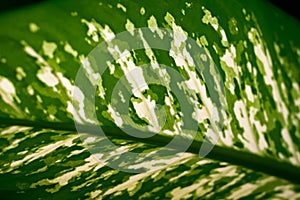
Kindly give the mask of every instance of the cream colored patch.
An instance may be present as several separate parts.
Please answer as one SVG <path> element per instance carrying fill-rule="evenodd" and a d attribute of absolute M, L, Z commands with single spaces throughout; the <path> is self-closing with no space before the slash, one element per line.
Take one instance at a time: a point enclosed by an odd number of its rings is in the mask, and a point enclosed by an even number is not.
<path fill-rule="evenodd" d="M 1 76 L 0 77 L 0 95 L 4 101 L 6 103 L 12 105 L 14 104 L 14 99 L 16 96 L 16 91 L 14 86 L 12 82 L 6 78 Z"/>
<path fill-rule="evenodd" d="M 64 47 L 64 50 L 68 53 L 74 56 L 75 57 L 79 56 L 78 55 L 78 52 L 72 48 L 72 46 L 68 43 L 66 43 Z"/>
<path fill-rule="evenodd" d="M 93 85 L 93 86 L 97 86 L 97 88 L 99 91 L 99 95 L 103 100 L 105 97 L 105 88 L 103 86 L 102 82 L 102 78 L 99 72 L 94 72 L 94 70 L 91 65 L 88 59 L 81 55 L 80 58 L 81 64 L 82 62 L 82 67 L 85 69 L 88 76 L 89 80 Z"/>
<path fill-rule="evenodd" d="M 92 22 L 90 22 L 84 19 L 82 19 L 81 22 L 87 25 L 88 28 L 87 35 L 93 38 L 91 39 L 95 42 L 99 42 L 99 37 L 97 31 L 97 29 L 94 23 Z"/>
<path fill-rule="evenodd" d="M 35 33 L 39 31 L 40 27 L 35 23 L 31 22 L 32 23 L 29 23 L 28 27 L 29 25 L 29 30 L 33 33 Z"/>
<path fill-rule="evenodd" d="M 26 77 L 26 73 L 24 72 L 23 68 L 19 66 L 19 67 L 16 68 L 16 78 L 20 81 L 24 78 Z"/>
<path fill-rule="evenodd" d="M 265 124 L 263 126 L 260 121 L 255 119 L 255 117 L 257 113 L 259 110 L 256 108 L 251 106 L 249 112 L 249 117 L 250 121 L 255 127 L 257 131 L 258 137 L 258 146 L 261 152 L 262 151 L 268 148 L 268 143 L 267 143 L 264 135 L 267 130 L 267 128 Z"/>
<path fill-rule="evenodd" d="M 251 86 L 250 85 L 246 85 L 245 89 L 248 99 L 252 102 L 254 102 L 254 99 L 253 94 L 251 88 Z"/>
<path fill-rule="evenodd" d="M 53 42 L 51 42 L 43 41 L 42 47 L 44 54 L 50 58 L 53 58 L 54 57 L 54 53 L 57 47 L 57 45 Z"/>
<path fill-rule="evenodd" d="M 32 96 L 33 94 L 34 96 L 34 90 L 32 86 L 30 84 L 27 88 L 27 90 L 28 94 Z"/>
<path fill-rule="evenodd" d="M 47 67 L 44 67 L 40 69 L 37 73 L 37 75 L 38 79 L 48 86 L 51 87 L 52 87 L 56 86 L 59 82 L 57 78 L 52 72 L 52 67 L 51 69 L 48 65 Z"/>
<path fill-rule="evenodd" d="M 78 16 L 78 13 L 75 11 L 74 11 L 69 14 L 73 17 Z"/>
<path fill-rule="evenodd" d="M 119 3 L 117 4 L 117 8 L 119 8 L 124 12 L 126 12 L 126 7 L 123 5 Z"/>
<path fill-rule="evenodd" d="M 60 72 L 57 72 L 56 74 L 59 80 L 66 89 L 67 91 L 68 96 L 72 98 L 73 96 L 74 85 L 72 85 L 69 79 L 63 76 L 64 75 Z"/>
<path fill-rule="evenodd" d="M 7 61 L 7 59 L 5 58 L 1 58 L 0 61 L 1 63 L 5 64 Z"/>
<path fill-rule="evenodd" d="M 157 24 L 156 18 L 152 15 L 147 22 L 148 24 L 148 26 L 153 33 L 155 30 L 161 39 L 163 38 L 163 34 L 161 30 L 159 28 Z"/>
<path fill-rule="evenodd" d="M 108 111 L 111 115 L 111 116 L 118 127 L 121 127 L 123 123 L 122 119 L 119 114 L 119 113 L 114 110 L 110 104 L 108 106 Z"/>
<path fill-rule="evenodd" d="M 103 196 L 105 196 L 121 191 L 127 190 L 130 194 L 131 195 L 133 195 L 136 187 L 138 187 L 140 182 L 145 178 L 151 176 L 151 178 L 155 179 L 155 177 L 161 173 L 162 168 L 158 168 L 155 170 L 150 170 L 146 171 L 146 172 L 131 176 L 128 180 L 106 191 Z M 190 157 L 191 159 L 191 155 L 187 153 L 184 153 L 179 156 L 168 161 L 169 160 L 165 160 L 166 163 L 171 164 L 173 166 L 184 163 L 185 162 L 189 160 Z M 167 170 L 169 166 L 170 165 L 167 165 L 163 167 Z"/>
<path fill-rule="evenodd" d="M 251 29 L 248 33 L 248 37 L 253 44 L 254 46 L 254 51 L 257 58 L 259 60 L 262 62 L 262 67 L 261 65 L 260 70 L 264 70 L 264 81 L 269 85 L 272 87 L 272 94 L 276 103 L 276 107 L 278 108 L 278 111 L 282 113 L 284 118 L 285 122 L 288 123 L 288 111 L 287 106 L 283 100 L 280 94 L 279 88 L 276 81 L 274 80 L 273 65 L 272 60 L 270 54 L 268 50 L 263 50 L 265 49 L 264 44 L 261 39 L 261 35 L 259 33 L 255 28 L 251 28 Z"/>
<path fill-rule="evenodd" d="M 42 147 L 34 153 L 30 154 L 23 158 L 23 159 L 12 162 L 10 166 L 13 168 L 17 167 L 18 166 L 27 162 L 31 162 L 42 157 L 43 157 L 51 152 L 55 151 L 58 148 L 69 142 L 71 142 L 76 138 L 79 136 L 77 135 L 74 137 L 72 137 L 65 140 L 59 141 L 55 143 L 47 145 Z"/>
<path fill-rule="evenodd" d="M 48 192 L 52 192 L 52 193 L 56 192 L 63 186 L 67 185 L 70 180 L 75 177 L 80 175 L 82 172 L 86 172 L 90 170 L 98 165 L 102 165 L 103 164 L 99 164 L 98 160 L 93 157 L 93 155 L 91 155 L 91 156 L 85 159 L 86 164 L 77 167 L 73 170 L 69 172 L 65 173 L 64 173 L 60 176 L 50 180 L 48 178 L 47 181 L 48 183 L 53 184 L 58 183 L 59 185 L 54 188 L 48 189 L 47 190 Z M 32 184 L 31 187 L 35 187 L 38 185 L 44 185 L 42 184 L 46 181 L 45 180 L 41 180 L 36 183 Z"/>
<path fill-rule="evenodd" d="M 237 101 L 236 101 L 234 105 L 234 112 L 236 117 L 238 121 L 240 126 L 244 129 L 244 132 L 243 133 L 238 135 L 238 138 L 242 141 L 246 148 L 253 152 L 258 152 L 258 150 L 256 138 L 252 130 L 248 116 L 248 111 L 247 113 L 246 107 L 243 101 L 241 100 Z"/>
<path fill-rule="evenodd" d="M 202 22 L 206 24 L 211 24 L 212 27 L 216 30 L 218 30 L 218 21 L 216 17 L 212 17 L 211 12 L 205 8 L 203 6 L 202 8 L 205 14 L 202 19 Z"/>
<path fill-rule="evenodd" d="M 147 97 L 149 98 L 143 98 L 143 101 L 139 102 L 133 102 L 133 107 L 134 105 L 135 110 L 140 118 L 145 118 L 150 122 L 150 126 L 148 127 L 150 131 L 159 132 L 161 128 L 160 127 L 158 120 L 157 116 L 156 118 L 155 107 L 155 101 L 151 101 L 150 96 Z"/>
<path fill-rule="evenodd" d="M 133 23 L 128 19 L 127 20 L 125 26 L 126 30 L 133 36 L 134 36 L 134 31 L 135 27 Z"/>
<path fill-rule="evenodd" d="M 141 15 L 144 15 L 145 13 L 145 8 L 143 7 L 141 7 L 140 12 Z"/>
<path fill-rule="evenodd" d="M 268 177 L 264 179 L 260 179 L 254 183 L 247 183 L 238 188 L 230 194 L 231 195 L 226 198 L 231 199 L 241 199 L 242 197 L 246 197 L 253 193 L 258 188 L 265 186 L 269 184 L 271 185 L 274 181 L 276 181 L 274 177 Z"/>

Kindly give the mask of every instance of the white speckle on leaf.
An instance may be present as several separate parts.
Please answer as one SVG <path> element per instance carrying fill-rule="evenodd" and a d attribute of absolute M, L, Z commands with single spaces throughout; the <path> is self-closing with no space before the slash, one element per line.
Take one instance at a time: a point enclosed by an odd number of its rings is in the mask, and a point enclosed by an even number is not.
<path fill-rule="evenodd" d="M 74 11 L 69 14 L 73 17 L 78 16 L 78 13 L 75 11 Z"/>
<path fill-rule="evenodd" d="M 105 41 L 110 42 L 115 36 L 114 32 L 112 31 L 108 25 L 105 25 L 103 29 L 100 25 L 101 28 L 99 28 L 101 36 L 103 37 Z"/>
<path fill-rule="evenodd" d="M 90 119 L 86 116 L 85 109 L 84 110 L 85 104 L 84 100 L 85 98 L 83 92 L 78 87 L 74 86 L 73 95 L 73 104 L 70 103 L 72 102 L 68 102 L 68 110 L 72 115 L 73 113 L 74 119 L 75 117 L 77 121 L 78 120 L 79 124 L 82 121 L 88 122 L 92 124 L 98 123 Z"/>
<path fill-rule="evenodd" d="M 94 137 L 90 137 L 86 138 L 83 142 L 85 144 L 92 143 L 97 139 Z"/>
<path fill-rule="evenodd" d="M 229 83 L 228 86 L 228 88 L 231 93 L 231 94 L 235 95 L 235 91 L 234 90 L 235 88 L 233 84 L 231 83 Z"/>
<path fill-rule="evenodd" d="M 87 35 L 91 37 L 92 37 L 93 41 L 95 42 L 99 42 L 99 37 L 98 35 L 96 26 L 95 26 L 94 22 L 90 22 L 84 19 L 83 19 L 80 21 L 88 26 L 88 28 Z"/>
<path fill-rule="evenodd" d="M 145 13 L 145 8 L 143 7 L 141 7 L 140 12 L 141 15 L 144 15 Z"/>
<path fill-rule="evenodd" d="M 262 125 L 260 121 L 256 119 L 256 115 L 259 110 L 256 108 L 251 106 L 249 112 L 249 119 L 250 121 L 256 129 L 257 130 L 258 138 L 258 146 L 261 151 L 262 151 L 267 148 L 268 148 L 268 144 L 267 143 L 264 135 L 267 129 L 266 125 L 264 124 Z"/>
<path fill-rule="evenodd" d="M 141 92 L 149 88 L 146 81 L 145 80 L 142 69 L 138 67 L 135 67 L 135 69 L 131 70 L 127 73 L 125 75 L 127 80 L 128 80 L 132 87 L 132 91 L 135 96 L 140 97 L 142 96 Z"/>
<path fill-rule="evenodd" d="M 193 114 L 192 115 L 195 120 L 197 120 L 198 123 L 203 123 L 205 119 L 209 119 L 209 116 L 206 109 L 203 107 L 200 109 L 195 107 L 194 110 Z"/>
<path fill-rule="evenodd" d="M 158 63 L 154 54 L 148 43 L 144 37 L 143 38 L 143 34 L 140 30 L 139 33 L 141 37 L 141 39 L 145 48 L 146 55 L 147 55 L 150 60 L 151 66 L 153 69 L 157 69 L 161 71 L 161 68 L 159 67 L 159 63 Z M 159 31 L 158 33 L 161 31 L 157 30 Z M 165 77 L 167 76 L 162 76 Z"/>
<path fill-rule="evenodd" d="M 173 42 L 176 47 L 181 47 L 179 46 L 187 40 L 187 33 L 183 30 L 181 26 L 176 25 L 174 18 L 171 14 L 167 12 L 166 16 L 165 17 L 165 21 L 172 27 L 174 38 Z"/>
<path fill-rule="evenodd" d="M 141 91 L 142 91 L 149 88 L 145 80 L 142 69 L 141 68 L 136 66 L 130 53 L 128 50 L 124 50 L 122 53 L 116 45 L 114 48 L 108 48 L 108 49 L 111 54 L 116 60 L 116 61 L 121 67 L 124 72 L 126 78 L 131 85 L 133 93 L 135 96 L 140 97 L 142 96 Z"/>
<path fill-rule="evenodd" d="M 41 56 L 31 47 L 24 41 L 21 41 L 21 43 L 24 47 L 24 51 L 29 55 L 37 59 L 38 63 L 45 63 L 45 61 L 42 56 Z"/>
<path fill-rule="evenodd" d="M 273 184 L 274 180 L 275 181 L 277 180 L 275 178 L 270 176 L 264 179 L 258 179 L 258 181 L 251 183 L 246 183 L 243 185 L 242 185 L 237 189 L 231 192 L 230 196 L 227 196 L 228 199 L 242 199 L 242 197 L 249 197 L 249 195 L 253 194 L 257 189 L 262 187 L 266 185 L 270 185 Z"/>
<path fill-rule="evenodd" d="M 128 19 L 127 20 L 125 26 L 126 30 L 133 36 L 134 36 L 134 31 L 135 27 L 133 23 Z"/>
<path fill-rule="evenodd" d="M 228 46 L 229 42 L 228 44 L 228 40 L 225 32 L 224 29 L 220 29 L 222 30 L 219 30 L 222 37 L 222 41 L 220 42 L 224 45 L 222 46 Z"/>
<path fill-rule="evenodd" d="M 172 200 L 187 199 L 191 197 L 192 197 L 191 193 L 198 188 L 199 188 L 203 185 L 209 184 L 208 183 L 209 179 L 202 179 L 196 183 L 193 184 L 182 188 L 179 186 L 175 188 L 170 192 L 172 196 Z"/>
<path fill-rule="evenodd" d="M 119 8 L 124 12 L 126 12 L 126 7 L 123 5 L 119 3 L 117 3 L 117 8 Z"/>
<path fill-rule="evenodd" d="M 42 103 L 43 102 L 42 98 L 38 95 L 36 95 L 36 98 L 39 103 Z"/>
<path fill-rule="evenodd" d="M 8 127 L 3 129 L 0 134 L 1 136 L 5 136 L 3 135 L 19 132 L 24 132 L 32 129 L 32 127 L 28 127 L 14 126 L 10 126 Z M 8 150 L 12 148 L 10 148 L 5 148 L 5 150 Z M 15 141 L 14 144 L 16 143 Z"/>
<path fill-rule="evenodd" d="M 85 164 L 77 166 L 74 170 L 65 173 L 61 173 L 63 174 L 59 176 L 49 180 L 48 178 L 48 181 L 53 184 L 55 183 L 59 183 L 59 185 L 60 186 L 49 189 L 48 191 L 53 193 L 58 191 L 61 187 L 68 184 L 71 179 L 75 177 L 80 175 L 81 173 L 86 172 L 90 170 L 94 167 L 99 166 L 99 165 L 102 166 L 104 165 L 101 163 L 99 163 L 98 159 L 94 158 L 94 157 L 92 154 L 91 156 L 85 159 Z M 37 185 L 40 183 L 38 182 L 33 185 Z"/>
<path fill-rule="evenodd" d="M 16 78 L 20 81 L 24 78 L 26 77 L 26 73 L 24 71 L 22 67 L 17 67 L 16 69 L 17 75 L 16 73 Z"/>
<path fill-rule="evenodd" d="M 29 23 L 29 30 L 33 33 L 37 33 L 35 32 L 39 31 L 40 28 L 39 27 L 37 24 L 32 22 L 33 23 Z"/>
<path fill-rule="evenodd" d="M 192 2 L 185 2 L 187 8 L 190 8 L 192 6 Z"/>
<path fill-rule="evenodd" d="M 174 17 L 168 12 L 167 12 L 164 18 L 166 22 L 170 25 L 172 25 L 172 24 L 174 21 Z"/>
<path fill-rule="evenodd" d="M 92 191 L 90 195 L 91 198 L 94 199 L 97 197 L 99 197 L 99 196 L 102 192 L 102 190 L 94 190 L 96 191 Z"/>
<path fill-rule="evenodd" d="M 0 75 L 0 95 L 4 101 L 5 102 L 8 104 L 13 105 L 14 101 L 14 97 L 16 96 L 16 91 L 14 86 L 11 81 L 4 77 L 1 77 Z"/>
<path fill-rule="evenodd" d="M 208 42 L 205 36 L 203 35 L 202 36 L 201 35 L 199 39 L 198 37 L 196 41 L 200 46 L 205 47 L 203 46 L 208 46 Z"/>
<path fill-rule="evenodd" d="M 185 14 L 185 10 L 183 9 L 181 9 L 181 12 L 184 16 Z"/>
<path fill-rule="evenodd" d="M 299 164 L 299 161 L 297 155 L 297 150 L 295 148 L 295 144 L 294 144 L 290 134 L 288 130 L 286 129 L 288 128 L 284 128 L 281 130 L 281 134 L 284 141 L 287 145 L 287 147 L 286 147 L 293 156 L 292 156 L 288 159 L 295 165 Z"/>
<path fill-rule="evenodd" d="M 78 110 L 74 108 L 73 104 L 69 101 L 67 103 L 67 111 L 73 115 L 74 119 L 77 123 L 83 123 L 77 111 Z"/>
<path fill-rule="evenodd" d="M 121 127 L 123 123 L 122 119 L 119 114 L 115 111 L 114 110 L 110 104 L 108 106 L 108 111 L 111 115 L 112 118 L 118 127 Z"/>
<path fill-rule="evenodd" d="M 63 86 L 66 88 L 68 96 L 70 97 L 74 96 L 73 95 L 74 86 L 73 86 L 68 78 L 64 77 L 62 73 L 61 72 L 57 72 L 56 74 Z"/>
<path fill-rule="evenodd" d="M 114 74 L 115 69 L 115 65 L 113 65 L 110 61 L 106 61 L 107 66 L 109 67 L 110 73 L 110 74 Z"/>
<path fill-rule="evenodd" d="M 53 42 L 51 42 L 43 41 L 42 47 L 44 54 L 48 56 L 49 58 L 53 58 L 54 57 L 54 53 L 57 47 L 57 45 Z"/>
<path fill-rule="evenodd" d="M 32 96 L 33 94 L 34 96 L 34 90 L 32 86 L 30 84 L 27 88 L 27 90 L 28 94 Z"/>
<path fill-rule="evenodd" d="M 150 177 L 155 180 L 155 177 L 159 175 L 161 172 L 163 166 L 165 171 L 170 164 L 177 165 L 178 165 L 187 161 L 191 158 L 191 155 L 187 153 L 180 153 L 182 154 L 177 154 L 177 155 L 170 159 L 150 160 L 149 162 L 145 162 L 132 166 L 132 167 L 137 169 L 142 168 L 150 169 L 146 171 L 146 172 L 130 176 L 130 178 L 124 182 L 121 183 L 111 188 L 104 193 L 104 196 L 107 196 L 111 194 L 116 194 L 117 191 L 121 191 L 126 190 L 130 195 L 134 194 L 136 190 L 135 189 L 139 187 L 139 183 L 141 183 L 146 177 Z M 160 167 L 159 163 L 164 163 L 168 165 L 161 165 Z"/>
<path fill-rule="evenodd" d="M 121 89 L 118 94 L 122 103 L 125 103 L 125 99 L 123 95 Z"/>
<path fill-rule="evenodd" d="M 235 49 L 232 45 L 229 51 L 229 49 L 226 49 L 225 54 L 219 59 L 225 62 L 227 66 L 228 66 L 234 70 L 236 77 L 239 73 L 239 70 L 237 65 L 235 63 L 234 58 L 236 57 L 235 53 Z"/>
<path fill-rule="evenodd" d="M 161 30 L 159 28 L 157 24 L 156 18 L 152 15 L 147 22 L 148 24 L 148 26 L 153 33 L 155 30 L 161 39 L 163 38 L 163 34 Z"/>
<path fill-rule="evenodd" d="M 15 161 L 11 163 L 11 167 L 13 167 L 13 168 L 27 162 L 31 162 L 38 159 L 43 157 L 48 154 L 54 151 L 61 146 L 66 143 L 71 142 L 75 139 L 73 138 L 66 138 L 68 139 L 58 141 L 54 143 L 49 144 L 40 148 L 36 151 L 33 153 L 29 154 L 22 159 Z M 78 137 L 77 135 L 76 137 Z"/>
<path fill-rule="evenodd" d="M 0 61 L 1 63 L 5 64 L 7 62 L 6 58 L 1 58 Z"/>
<path fill-rule="evenodd" d="M 279 88 L 276 81 L 274 79 L 273 68 L 272 70 L 273 65 L 269 52 L 267 49 L 265 51 L 264 43 L 261 41 L 259 33 L 255 28 L 251 28 L 251 29 L 248 33 L 248 37 L 251 42 L 253 43 L 254 47 L 254 51 L 257 58 L 263 64 L 258 63 L 258 67 L 260 71 L 264 74 L 264 82 L 272 87 L 272 92 L 278 111 L 282 113 L 285 121 L 286 123 L 288 120 L 288 111 L 287 107 L 280 94 Z"/>
<path fill-rule="evenodd" d="M 48 65 L 47 67 L 44 67 L 40 69 L 37 73 L 37 75 L 38 79 L 48 86 L 51 87 L 52 87 L 56 86 L 59 82 L 57 78 L 52 72 L 52 67 L 51 69 Z"/>
<path fill-rule="evenodd" d="M 175 111 L 173 106 L 172 105 L 174 104 L 173 99 L 171 99 L 168 95 L 167 97 L 166 95 L 165 100 L 166 105 L 170 107 L 170 111 L 171 115 L 175 115 Z"/>
<path fill-rule="evenodd" d="M 248 111 L 247 113 L 246 107 L 243 101 L 239 100 L 240 101 L 236 101 L 234 105 L 234 112 L 236 117 L 238 121 L 240 126 L 244 129 L 244 132 L 243 133 L 238 135 L 239 139 L 242 141 L 246 148 L 253 152 L 258 152 L 256 138 L 253 131 L 252 130 L 248 116 Z"/>
<path fill-rule="evenodd" d="M 245 91 L 249 100 L 252 102 L 254 102 L 254 98 L 252 93 L 251 86 L 250 85 L 246 85 L 245 87 Z"/>
<path fill-rule="evenodd" d="M 93 68 L 90 63 L 89 60 L 82 55 L 80 56 L 79 57 L 82 64 L 82 67 L 85 69 L 88 76 L 90 82 L 95 86 L 97 86 L 97 87 L 99 91 L 99 96 L 104 100 L 105 90 L 102 84 L 102 78 L 100 74 L 96 72 L 94 72 Z"/>
<path fill-rule="evenodd" d="M 205 8 L 203 6 L 202 8 L 205 14 L 202 19 L 202 22 L 206 24 L 211 24 L 212 27 L 216 30 L 218 30 L 219 24 L 218 26 L 218 21 L 216 17 L 212 17 L 211 12 Z"/>
<path fill-rule="evenodd" d="M 146 118 L 149 122 L 150 123 L 149 127 L 148 127 L 150 131 L 157 132 L 161 131 L 160 130 L 160 128 L 158 120 L 156 116 L 155 109 L 155 101 L 151 100 L 149 95 L 148 98 L 143 98 L 141 102 L 139 102 L 133 101 L 133 105 L 137 114 L 140 118 Z"/>
<path fill-rule="evenodd" d="M 285 185 L 280 185 L 275 187 L 273 190 L 275 193 L 276 191 L 276 197 L 278 197 L 278 199 L 293 199 L 295 200 L 300 198 L 300 193 L 295 190 L 293 185 L 291 184 L 283 184 Z"/>
<path fill-rule="evenodd" d="M 69 53 L 75 57 L 77 57 L 78 53 L 77 51 L 73 49 L 71 45 L 68 43 L 66 43 L 64 47 L 64 50 Z"/>

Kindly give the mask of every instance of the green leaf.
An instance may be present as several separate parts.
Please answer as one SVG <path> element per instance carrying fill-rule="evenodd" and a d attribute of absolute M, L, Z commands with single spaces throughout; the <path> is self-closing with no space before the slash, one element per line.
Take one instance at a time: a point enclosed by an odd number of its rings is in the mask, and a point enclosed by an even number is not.
<path fill-rule="evenodd" d="M 156 0 L 135 2 L 126 0 L 110 2 L 89 0 L 83 1 L 67 1 L 51 0 L 0 13 L 0 70 L 0 191 L 5 198 L 46 199 L 50 198 L 73 199 L 97 198 L 164 199 L 200 198 L 207 199 L 299 199 L 300 161 L 300 69 L 300 42 L 298 38 L 300 27 L 298 22 L 263 1 L 240 2 L 236 0 L 224 1 L 184 1 L 162 2 Z M 168 50 L 150 49 L 143 43 L 144 49 L 130 51 L 124 59 L 116 59 L 133 44 L 122 41 L 116 43 L 120 52 L 111 51 L 100 61 L 91 55 L 98 45 L 125 31 L 129 33 L 144 26 L 155 30 L 152 35 L 143 32 L 145 41 L 157 41 L 147 45 L 159 45 L 170 42 Z M 203 64 L 200 71 L 191 63 L 188 56 L 194 49 L 184 42 L 176 49 L 177 39 L 167 40 L 168 32 L 159 32 L 159 30 L 170 30 L 172 34 L 184 35 L 194 41 L 201 50 L 196 52 Z M 128 77 L 130 61 L 146 82 L 145 88 L 134 88 L 132 83 L 141 80 L 139 76 Z M 101 75 L 96 67 L 99 62 L 107 63 L 108 69 Z M 123 101 L 126 95 L 116 91 L 117 86 L 131 92 L 128 101 Z M 107 137 L 97 135 L 97 125 L 101 125 Z M 199 157 L 200 147 L 211 151 L 204 157 Z M 159 68 L 148 71 L 140 66 L 150 64 Z M 186 152 L 176 151 L 181 145 L 190 144 Z M 171 148 L 163 148 L 176 137 L 178 138 Z M 144 138 L 154 129 L 160 131 L 152 137 Z M 123 167 L 140 173 L 136 174 L 124 171 Z M 106 143 L 107 138 L 115 145 L 116 149 Z M 137 134 L 141 137 L 125 133 L 125 129 Z M 77 84 L 78 76 L 82 78 L 84 84 Z M 123 151 L 134 152 L 135 158 Z M 210 146 L 216 136 L 215 147 Z M 164 66 L 171 67 L 164 72 Z M 98 89 L 94 95 L 92 88 Z M 139 41 L 132 40 L 137 46 Z"/>

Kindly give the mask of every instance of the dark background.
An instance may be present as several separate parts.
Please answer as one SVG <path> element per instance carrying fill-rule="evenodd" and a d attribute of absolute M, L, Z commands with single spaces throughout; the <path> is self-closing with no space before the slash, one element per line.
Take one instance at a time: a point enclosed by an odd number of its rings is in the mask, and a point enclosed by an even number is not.
<path fill-rule="evenodd" d="M 297 19 L 299 22 L 300 20 L 300 11 L 299 3 L 300 5 L 300 0 L 261 0 L 269 2 L 285 12 L 290 15 Z M 46 1 L 44 0 L 0 0 L 0 12 L 4 12 L 9 10 L 14 9 L 19 7 L 37 3 L 41 1 Z M 223 0 L 225 1 L 227 0 Z"/>

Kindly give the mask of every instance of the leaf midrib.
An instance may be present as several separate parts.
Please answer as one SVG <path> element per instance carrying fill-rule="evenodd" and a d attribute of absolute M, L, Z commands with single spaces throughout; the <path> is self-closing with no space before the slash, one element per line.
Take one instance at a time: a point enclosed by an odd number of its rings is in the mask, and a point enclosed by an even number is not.
<path fill-rule="evenodd" d="M 295 166 L 287 162 L 280 161 L 273 158 L 267 157 L 263 157 L 259 155 L 248 152 L 236 150 L 232 148 L 225 147 L 214 145 L 210 152 L 204 157 L 211 159 L 221 161 L 240 166 L 245 167 L 249 169 L 267 174 L 281 178 L 300 185 L 300 167 Z M 71 122 L 67 123 L 61 122 L 35 121 L 24 119 L 18 119 L 6 118 L 0 117 L 0 125 L 13 126 L 22 126 L 38 128 L 45 129 L 50 129 L 64 131 L 68 131 L 77 132 L 75 124 Z M 101 126 L 106 136 L 121 139 L 140 142 L 153 145 L 159 147 L 163 147 L 171 141 L 173 137 L 162 135 L 155 135 L 146 139 L 144 138 L 138 138 L 124 133 L 121 129 L 114 127 Z M 206 142 L 201 142 L 194 140 L 186 151 L 187 152 L 199 155 L 200 148 L 206 145 L 208 148 L 212 145 Z M 97 134 L 99 130 L 99 127 L 94 125 L 81 125 L 80 130 L 83 130 L 87 133 L 93 134 Z M 186 138 L 182 138 L 183 144 Z"/>

